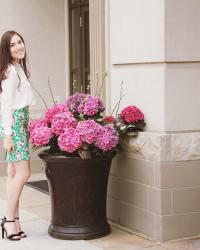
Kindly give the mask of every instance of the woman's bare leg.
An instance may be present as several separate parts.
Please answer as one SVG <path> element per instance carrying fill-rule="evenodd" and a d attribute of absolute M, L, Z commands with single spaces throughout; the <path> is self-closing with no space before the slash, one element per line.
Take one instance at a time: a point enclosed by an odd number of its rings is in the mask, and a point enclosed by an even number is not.
<path fill-rule="evenodd" d="M 14 177 L 15 177 L 15 170 L 14 166 L 10 161 L 7 166 L 7 179 L 6 183 L 7 197 L 8 197 L 8 190 L 9 190 Z M 6 223 L 5 228 L 7 229 L 8 235 L 12 234 L 13 233 L 17 233 L 17 229 L 15 223 Z M 13 209 L 13 213 L 11 210 L 9 214 L 7 211 L 9 209 L 6 209 L 6 216 L 7 220 L 12 220 L 14 219 L 14 215 L 12 214 L 15 214 L 14 207 Z M 8 203 L 7 201 L 7 205 L 8 207 Z M 8 198 L 6 199 L 8 200 Z M 12 211 L 12 208 L 11 209 Z"/>
<path fill-rule="evenodd" d="M 10 173 L 9 178 L 7 184 L 7 202 L 6 213 L 6 217 L 8 220 L 12 220 L 17 216 L 18 218 L 19 208 L 19 199 L 24 185 L 27 181 L 30 175 L 30 165 L 29 161 L 18 161 L 20 162 L 15 162 L 12 164 L 14 168 L 15 174 L 13 178 L 11 180 L 11 175 Z M 6 228 L 8 232 L 8 234 L 13 233 L 17 233 L 20 229 L 19 221 L 15 223 L 6 223 Z M 8 169 L 12 172 L 13 168 L 9 165 Z M 18 228 L 15 226 L 18 225 Z"/>
<path fill-rule="evenodd" d="M 10 162 L 9 164 L 8 162 L 7 173 L 7 190 L 8 190 L 13 179 L 15 175 L 15 169 L 14 165 Z M 18 203 L 16 207 L 15 214 L 15 218 L 18 218 L 19 216 L 19 200 Z M 21 231 L 20 225 L 18 220 L 15 221 L 15 222 L 17 229 L 17 231 Z"/>

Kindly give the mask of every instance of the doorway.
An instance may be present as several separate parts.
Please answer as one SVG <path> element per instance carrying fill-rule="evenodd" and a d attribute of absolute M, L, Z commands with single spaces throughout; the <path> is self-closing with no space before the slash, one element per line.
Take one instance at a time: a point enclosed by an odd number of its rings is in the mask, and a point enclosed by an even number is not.
<path fill-rule="evenodd" d="M 89 18 L 89 0 L 69 0 L 69 30 L 70 52 L 70 94 L 77 92 L 90 93 L 90 41 Z"/>

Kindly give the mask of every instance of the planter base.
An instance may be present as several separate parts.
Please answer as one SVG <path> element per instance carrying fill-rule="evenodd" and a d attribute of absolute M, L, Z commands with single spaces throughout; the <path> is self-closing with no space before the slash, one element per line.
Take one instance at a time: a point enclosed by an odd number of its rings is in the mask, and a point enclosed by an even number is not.
<path fill-rule="evenodd" d="M 97 238 L 102 237 L 110 233 L 110 227 L 108 223 L 105 223 L 104 225 L 96 227 L 88 227 L 66 226 L 58 226 L 51 224 L 50 225 L 48 229 L 48 232 L 50 236 L 58 239 L 69 240 L 86 240 L 93 239 Z"/>
<path fill-rule="evenodd" d="M 83 160 L 77 157 L 60 157 L 43 153 L 38 156 L 44 160 L 45 164 L 45 171 L 48 181 L 51 200 L 51 208 L 52 214 L 51 219 L 51 223 L 48 230 L 50 236 L 60 239 L 72 240 L 79 239 L 90 239 L 102 237 L 106 235 L 110 232 L 110 227 L 107 221 L 106 214 L 106 198 L 109 173 L 113 155 L 98 158 Z"/>

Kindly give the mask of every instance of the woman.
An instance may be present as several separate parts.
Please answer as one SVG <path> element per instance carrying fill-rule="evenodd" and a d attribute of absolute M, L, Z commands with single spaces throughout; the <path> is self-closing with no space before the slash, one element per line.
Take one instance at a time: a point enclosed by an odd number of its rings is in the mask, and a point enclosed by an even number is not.
<path fill-rule="evenodd" d="M 29 74 L 27 67 L 27 61 L 25 45 L 24 41 L 21 35 L 14 31 L 7 31 L 2 36 L 0 44 L 0 86 L 1 108 L 1 114 L 2 118 L 0 124 L 0 131 L 3 141 L 3 145 L 6 151 L 6 159 L 8 163 L 7 170 L 7 195 L 6 214 L 1 223 L 2 231 L 2 238 L 4 238 L 4 232 L 9 240 L 19 240 L 23 238 L 27 236 L 21 229 L 19 218 L 19 201 L 22 190 L 30 175 L 30 170 L 28 134 L 28 128 L 29 106 L 34 104 L 34 98 L 30 87 L 30 83 L 28 82 Z"/>

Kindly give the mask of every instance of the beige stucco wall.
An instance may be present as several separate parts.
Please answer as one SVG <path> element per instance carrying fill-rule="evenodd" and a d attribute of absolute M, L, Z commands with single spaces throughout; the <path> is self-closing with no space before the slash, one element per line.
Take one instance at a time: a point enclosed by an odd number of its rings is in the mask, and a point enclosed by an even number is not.
<path fill-rule="evenodd" d="M 153 0 L 149 1 L 143 0 L 110 0 L 108 4 L 110 12 L 108 25 L 110 26 L 109 32 L 110 46 L 110 106 L 112 110 L 119 98 L 121 80 L 123 83 L 124 97 L 121 103 L 122 106 L 132 103 L 139 106 L 144 111 L 146 118 L 148 131 L 180 131 L 199 130 L 200 118 L 198 114 L 198 108 L 194 108 L 200 106 L 200 99 L 199 97 L 200 87 L 199 83 L 200 73 L 199 61 L 200 53 L 199 45 L 200 41 L 200 32 L 197 26 L 200 21 L 199 0 L 194 0 L 190 1 L 184 0 Z"/>
<path fill-rule="evenodd" d="M 32 1 L 22 0 L 0 0 L 0 35 L 7 30 L 16 30 L 24 37 L 26 44 L 29 61 L 30 62 L 31 80 L 34 85 L 45 99 L 50 106 L 52 103 L 48 87 L 48 75 L 49 77 L 53 92 L 55 96 L 58 96 L 61 101 L 64 101 L 68 92 L 68 76 L 66 75 L 67 69 L 66 50 L 68 50 L 68 45 L 65 36 L 66 16 L 67 12 L 64 0 L 36 0 Z M 37 96 L 37 105 L 32 108 L 35 110 L 39 110 L 45 107 Z"/>
<path fill-rule="evenodd" d="M 109 22 L 110 30 L 109 34 L 110 44 L 110 103 L 111 109 L 113 108 L 119 99 L 121 81 L 124 81 L 123 90 L 124 96 L 120 106 L 133 104 L 138 106 L 144 111 L 148 124 L 148 130 L 165 130 L 165 122 L 164 111 L 165 107 L 164 78 L 165 67 L 162 63 L 164 60 L 164 0 L 154 0 L 150 1 L 142 0 L 128 0 L 124 1 L 120 0 L 110 0 L 108 4 L 110 11 Z"/>
<path fill-rule="evenodd" d="M 166 26 L 165 33 L 165 57 L 167 61 L 199 61 L 200 55 L 200 32 L 198 28 L 198 24 L 200 23 L 200 14 L 199 16 L 200 11 L 199 4 L 200 6 L 199 0 L 175 0 L 177 1 L 171 0 L 165 0 L 165 28 Z"/>
<path fill-rule="evenodd" d="M 153 0 L 149 1 L 143 0 L 110 0 L 110 16 L 111 14 L 110 25 L 111 25 L 110 32 L 112 46 L 111 47 L 111 64 L 124 64 L 136 62 L 152 62 L 163 61 L 164 57 L 164 18 L 163 14 L 164 6 L 164 0 Z"/>
<path fill-rule="evenodd" d="M 200 78 L 200 31 L 198 27 L 200 23 L 200 1 L 196 0 L 175 0 L 177 1 L 167 0 L 165 2 L 165 61 L 170 62 L 178 62 L 176 63 L 166 64 L 165 77 L 165 119 L 166 117 L 165 128 L 166 131 L 196 131 L 200 129 L 200 118 L 199 114 L 200 100 L 199 96 L 200 90 L 199 80 Z"/>

